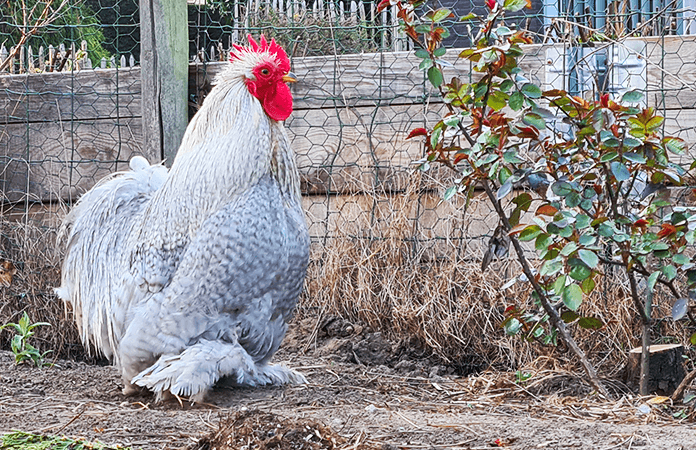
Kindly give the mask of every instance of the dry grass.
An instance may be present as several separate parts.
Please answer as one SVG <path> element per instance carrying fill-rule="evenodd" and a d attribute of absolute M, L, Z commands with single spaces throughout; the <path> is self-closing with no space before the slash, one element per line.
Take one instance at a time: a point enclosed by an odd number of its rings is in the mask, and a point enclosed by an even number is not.
<path fill-rule="evenodd" d="M 508 278 L 522 272 L 513 260 L 493 262 L 485 274 L 480 271 L 481 246 L 466 242 L 447 243 L 451 257 L 443 257 L 442 247 L 413 246 L 420 236 L 414 234 L 412 223 L 404 212 L 414 196 L 413 192 L 400 196 L 376 195 L 376 202 L 391 202 L 391 214 L 353 228 L 362 230 L 359 234 L 347 232 L 330 240 L 324 248 L 315 248 L 310 265 L 308 280 L 299 310 L 300 316 L 339 316 L 384 332 L 391 338 L 420 344 L 439 356 L 460 366 L 464 370 L 493 368 L 512 371 L 539 362 L 539 356 L 553 356 L 543 361 L 555 361 L 556 368 L 577 369 L 577 363 L 562 345 L 554 347 L 507 336 L 501 326 L 506 306 L 514 305 L 532 311 L 537 309 L 529 295 L 531 286 L 520 282 L 502 292 L 500 288 Z M 598 331 L 589 331 L 570 325 L 575 337 L 603 375 L 614 377 L 619 375 L 625 364 L 627 350 L 640 345 L 640 324 L 630 297 L 628 283 L 618 273 L 609 275 L 581 307 L 581 314 L 599 317 L 607 326 Z M 653 340 L 687 342 L 689 334 L 684 322 L 674 323 L 671 319 L 659 320 L 654 330 Z M 658 294 L 655 299 L 655 317 L 670 317 L 671 299 Z M 456 250 L 465 246 L 464 257 Z"/>
<path fill-rule="evenodd" d="M 60 266 L 61 258 L 54 246 L 57 232 L 56 208 L 43 207 L 31 214 L 12 211 L 5 211 L 0 219 L 0 259 L 11 262 L 16 267 L 16 272 L 9 287 L 0 286 L 0 324 L 18 321 L 23 312 L 27 312 L 32 322 L 49 322 L 51 327 L 37 327 L 34 344 L 42 351 L 53 350 L 48 359 L 59 357 L 84 359 L 85 355 L 75 325 L 66 319 L 63 303 L 54 295 L 52 288 L 58 286 L 60 281 Z M 12 335 L 8 329 L 0 334 L 0 348 L 9 349 Z"/>

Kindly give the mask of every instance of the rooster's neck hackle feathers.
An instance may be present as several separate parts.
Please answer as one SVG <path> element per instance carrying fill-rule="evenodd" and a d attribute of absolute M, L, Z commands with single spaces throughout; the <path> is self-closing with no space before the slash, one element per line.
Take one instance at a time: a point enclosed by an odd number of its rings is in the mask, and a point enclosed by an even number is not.
<path fill-rule="evenodd" d="M 263 38 L 261 48 L 265 45 L 268 49 L 262 52 L 251 51 L 239 52 L 238 57 L 232 60 L 227 70 L 218 75 L 215 86 L 208 95 L 185 133 L 180 149 L 173 164 L 167 184 L 156 196 L 151 207 L 161 206 L 159 217 L 184 219 L 195 228 L 200 217 L 234 198 L 269 172 L 277 179 L 283 192 L 299 200 L 299 178 L 289 140 L 282 123 L 270 119 L 259 102 L 248 90 L 246 84 L 250 72 L 256 65 L 277 57 L 272 53 L 275 43 L 267 44 Z M 191 202 L 184 215 L 177 210 L 182 206 L 168 198 L 190 198 Z M 167 211 L 173 207 L 178 211 Z"/>

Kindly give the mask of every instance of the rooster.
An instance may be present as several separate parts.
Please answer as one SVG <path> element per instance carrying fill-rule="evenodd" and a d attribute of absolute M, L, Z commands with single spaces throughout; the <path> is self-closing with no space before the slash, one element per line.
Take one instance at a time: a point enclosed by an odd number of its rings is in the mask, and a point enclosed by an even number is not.
<path fill-rule="evenodd" d="M 188 397 L 199 402 L 217 381 L 223 377 L 245 386 L 307 382 L 299 372 L 268 362 L 279 348 L 302 287 L 309 258 L 309 237 L 301 205 L 298 169 L 282 122 L 292 113 L 292 97 L 287 83 L 295 81 L 287 55 L 280 46 L 262 36 L 258 44 L 250 35 L 248 46 L 234 45 L 227 70 L 220 74 L 214 87 L 189 125 L 170 171 L 161 165 L 150 165 L 142 156 L 131 159 L 130 170 L 105 178 L 83 196 L 62 223 L 61 231 L 66 247 L 58 296 L 71 306 L 84 344 L 93 346 L 120 368 L 127 395 L 147 388 L 155 393 L 158 401 L 164 396 Z"/>

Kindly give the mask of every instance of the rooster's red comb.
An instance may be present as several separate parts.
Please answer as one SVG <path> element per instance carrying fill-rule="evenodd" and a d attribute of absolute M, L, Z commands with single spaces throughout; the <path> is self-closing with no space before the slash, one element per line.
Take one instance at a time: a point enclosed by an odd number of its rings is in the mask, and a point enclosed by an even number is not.
<path fill-rule="evenodd" d="M 260 37 L 260 43 L 257 43 L 249 33 L 247 36 L 249 42 L 248 46 L 233 44 L 234 49 L 230 55 L 230 61 L 239 60 L 244 53 L 256 52 L 258 53 L 267 52 L 275 56 L 280 69 L 286 72 L 290 70 L 290 62 L 286 53 L 282 47 L 276 43 L 274 39 L 271 39 L 270 44 L 262 33 Z"/>

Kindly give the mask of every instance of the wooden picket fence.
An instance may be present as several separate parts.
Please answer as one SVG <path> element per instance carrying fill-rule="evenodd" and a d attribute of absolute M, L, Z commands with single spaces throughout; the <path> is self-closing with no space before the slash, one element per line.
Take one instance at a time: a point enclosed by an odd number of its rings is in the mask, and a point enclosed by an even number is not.
<path fill-rule="evenodd" d="M 50 44 L 47 49 L 41 45 L 36 54 L 30 45 L 21 47 L 16 57 L 11 55 L 15 54 L 14 47 L 7 49 L 4 45 L 0 46 L 0 64 L 10 57 L 9 65 L 1 72 L 14 74 L 58 72 L 65 72 L 98 69 L 136 67 L 136 60 L 131 54 L 128 58 L 124 54 L 117 60 L 116 56 L 112 56 L 109 60 L 102 58 L 99 65 L 94 67 L 91 59 L 88 54 L 86 41 L 82 41 L 78 51 L 74 43 L 67 45 L 61 44 L 57 48 Z"/>
<path fill-rule="evenodd" d="M 231 13 L 235 26 L 227 46 L 232 42 L 241 42 L 248 32 L 258 28 L 259 24 L 273 20 L 281 20 L 289 26 L 301 27 L 309 22 L 323 21 L 322 26 L 351 27 L 360 26 L 369 27 L 375 35 L 375 41 L 380 43 L 383 50 L 404 51 L 414 49 L 413 44 L 400 29 L 396 5 L 377 12 L 378 1 L 367 2 L 352 0 L 348 1 L 316 0 L 309 2 L 302 0 L 239 0 L 234 2 Z M 213 2 L 204 0 L 188 0 L 188 4 L 203 7 L 211 7 Z"/>

